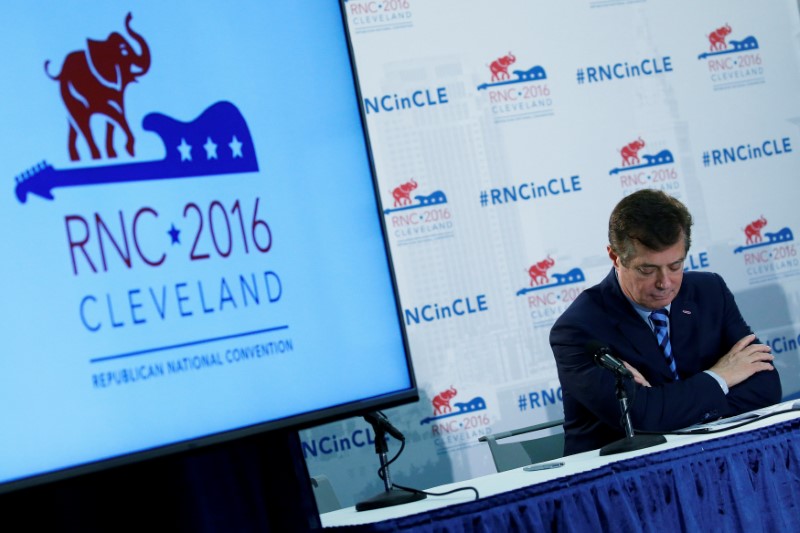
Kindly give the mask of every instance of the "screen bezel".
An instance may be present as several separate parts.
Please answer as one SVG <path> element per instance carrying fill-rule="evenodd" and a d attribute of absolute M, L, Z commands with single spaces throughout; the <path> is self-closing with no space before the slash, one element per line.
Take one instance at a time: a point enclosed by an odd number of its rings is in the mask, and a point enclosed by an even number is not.
<path fill-rule="evenodd" d="M 383 207 L 379 191 L 362 94 L 358 78 L 354 52 L 345 9 L 345 0 L 338 0 L 342 31 L 346 45 L 354 94 L 357 99 L 361 128 L 375 200 L 374 216 L 378 217 L 384 246 L 385 258 L 395 302 L 396 316 L 402 341 L 409 381 L 409 388 L 376 396 L 330 406 L 286 417 L 154 447 L 12 480 L 0 483 L 0 494 L 6 493 L 126 465 L 150 460 L 169 455 L 189 452 L 202 447 L 220 444 L 258 434 L 280 430 L 299 430 L 381 409 L 398 406 L 420 400 L 411 357 L 405 324 L 403 320 L 396 275 L 394 270 L 385 219 L 382 215 Z"/>

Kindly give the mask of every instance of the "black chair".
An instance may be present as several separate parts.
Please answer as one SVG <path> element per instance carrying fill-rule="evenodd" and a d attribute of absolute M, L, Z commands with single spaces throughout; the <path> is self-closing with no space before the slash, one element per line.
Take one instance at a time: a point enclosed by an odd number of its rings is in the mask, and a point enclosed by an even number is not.
<path fill-rule="evenodd" d="M 497 472 L 502 472 L 531 464 L 555 459 L 563 457 L 564 443 L 564 431 L 532 439 L 512 442 L 502 444 L 496 441 L 503 439 L 553 428 L 563 426 L 563 418 L 527 427 L 480 437 L 479 441 L 488 443 Z"/>

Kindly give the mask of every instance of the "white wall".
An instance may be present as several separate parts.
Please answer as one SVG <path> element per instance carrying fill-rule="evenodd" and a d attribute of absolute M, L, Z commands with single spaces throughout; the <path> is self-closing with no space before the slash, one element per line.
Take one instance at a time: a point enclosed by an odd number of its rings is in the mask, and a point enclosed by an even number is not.
<path fill-rule="evenodd" d="M 620 198 L 641 187 L 658 187 L 683 200 L 695 214 L 694 243 L 686 268 L 718 271 L 726 278 L 751 326 L 774 350 L 787 397 L 800 393 L 800 259 L 794 234 L 800 234 L 800 216 L 796 207 L 800 144 L 798 11 L 794 1 L 583 0 L 578 2 L 443 0 L 346 1 L 382 199 L 387 210 L 395 207 L 394 189 L 414 180 L 406 209 L 384 214 L 422 400 L 388 413 L 409 439 L 405 454 L 392 469 L 397 480 L 420 488 L 494 472 L 487 448 L 476 440 L 481 435 L 561 417 L 559 385 L 547 338 L 551 324 L 581 290 L 601 280 L 611 267 L 605 253 L 607 215 Z M 346 506 L 381 490 L 364 420 L 354 419 L 303 432 L 310 472 L 327 474 Z M 793 237 L 772 244 L 749 248 L 744 228 L 764 216 L 763 239 Z M 733 50 L 735 40 L 751 48 L 713 56 L 709 34 L 727 25 L 732 29 L 715 51 Z M 507 72 L 492 80 L 491 62 L 511 53 L 516 59 Z M 623 167 L 622 149 L 641 138 L 637 161 Z M 451 412 L 436 411 L 437 396 L 452 388 Z M 532 281 L 528 270 L 539 262 L 547 275 Z M 512 71 L 529 71 L 547 77 L 524 80 Z M 418 195 L 440 201 L 425 205 Z"/>

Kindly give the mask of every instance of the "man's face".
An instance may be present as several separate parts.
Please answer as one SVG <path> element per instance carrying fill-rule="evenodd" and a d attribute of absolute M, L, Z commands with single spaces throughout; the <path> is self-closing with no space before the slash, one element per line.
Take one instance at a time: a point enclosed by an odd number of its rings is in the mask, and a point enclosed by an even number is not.
<path fill-rule="evenodd" d="M 663 251 L 656 252 L 635 241 L 635 254 L 630 260 L 627 266 L 623 265 L 620 258 L 608 246 L 608 253 L 617 271 L 620 285 L 625 295 L 636 303 L 650 310 L 660 309 L 671 303 L 679 291 L 682 282 L 684 261 L 686 253 L 684 239 Z"/>

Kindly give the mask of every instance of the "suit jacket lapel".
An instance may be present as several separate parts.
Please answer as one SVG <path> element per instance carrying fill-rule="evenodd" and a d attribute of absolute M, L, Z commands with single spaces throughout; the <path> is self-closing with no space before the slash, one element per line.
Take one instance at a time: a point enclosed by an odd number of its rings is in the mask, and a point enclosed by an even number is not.
<path fill-rule="evenodd" d="M 693 299 L 690 291 L 684 285 L 676 298 L 672 303 L 670 315 L 670 338 L 677 367 L 680 374 L 686 373 L 693 374 L 701 370 L 693 367 L 697 363 L 691 355 L 697 349 L 692 345 L 697 343 L 691 339 L 698 339 L 699 332 L 696 331 L 699 315 L 697 304 Z"/>
<path fill-rule="evenodd" d="M 648 347 L 651 342 L 657 349 L 657 342 L 652 332 L 636 312 L 622 291 L 616 278 L 613 267 L 611 271 L 602 283 L 604 299 L 610 317 L 614 317 L 617 321 L 616 325 L 619 332 L 642 357 L 646 357 L 647 350 L 642 347 Z"/>
<path fill-rule="evenodd" d="M 662 382 L 672 381 L 672 374 L 663 357 L 656 338 L 653 332 L 635 310 L 622 291 L 616 278 L 613 267 L 610 273 L 601 284 L 604 297 L 610 316 L 618 317 L 617 328 L 622 337 L 622 341 L 628 343 L 629 348 L 638 354 L 642 361 L 627 361 L 639 370 L 643 370 L 642 364 L 646 365 L 649 372 L 657 372 L 661 377 Z"/>

